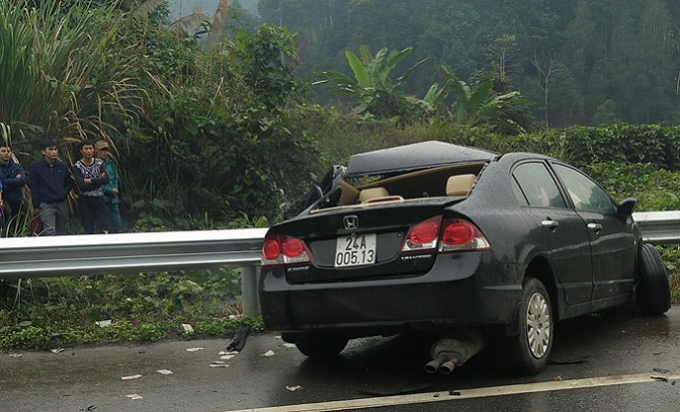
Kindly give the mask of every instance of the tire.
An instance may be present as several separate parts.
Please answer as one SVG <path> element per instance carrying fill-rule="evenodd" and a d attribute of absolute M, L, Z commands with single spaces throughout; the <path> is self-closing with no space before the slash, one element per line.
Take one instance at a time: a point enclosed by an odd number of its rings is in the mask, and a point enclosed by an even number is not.
<path fill-rule="evenodd" d="M 638 282 L 635 288 L 635 301 L 638 309 L 643 315 L 657 316 L 662 315 L 670 309 L 671 303 L 671 296 L 669 283 L 665 268 L 659 253 L 653 245 L 645 243 L 641 243 L 639 247 L 638 256 Z"/>
<path fill-rule="evenodd" d="M 537 373 L 544 369 L 551 351 L 554 337 L 553 330 L 554 326 L 550 298 L 543 284 L 535 278 L 526 278 L 523 287 L 523 294 L 518 317 L 520 335 L 510 337 L 507 341 L 506 359 L 517 372 L 528 375 Z"/>
<path fill-rule="evenodd" d="M 331 358 L 337 356 L 346 346 L 349 340 L 341 337 L 329 335 L 308 335 L 302 340 L 296 343 L 296 346 L 301 353 L 311 358 Z"/>

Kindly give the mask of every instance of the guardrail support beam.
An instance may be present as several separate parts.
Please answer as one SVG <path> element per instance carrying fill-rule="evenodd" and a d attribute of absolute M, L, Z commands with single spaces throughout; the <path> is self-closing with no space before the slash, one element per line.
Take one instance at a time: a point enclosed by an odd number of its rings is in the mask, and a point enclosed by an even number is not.
<path fill-rule="evenodd" d="M 242 295 L 242 301 L 243 315 L 249 317 L 255 317 L 260 315 L 260 306 L 258 290 L 258 271 L 256 266 L 249 266 L 238 269 L 241 275 Z"/>

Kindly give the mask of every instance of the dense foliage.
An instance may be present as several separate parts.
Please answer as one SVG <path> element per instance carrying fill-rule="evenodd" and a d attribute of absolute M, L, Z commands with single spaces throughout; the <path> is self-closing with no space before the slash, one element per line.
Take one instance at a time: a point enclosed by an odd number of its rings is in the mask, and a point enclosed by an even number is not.
<path fill-rule="evenodd" d="M 389 5 L 383 0 L 259 0 L 259 13 L 265 21 L 286 26 L 291 30 L 302 32 L 300 47 L 304 69 L 308 73 L 344 68 L 344 50 L 358 51 L 362 44 L 375 51 L 383 47 L 396 50 L 413 47 L 413 52 L 403 63 L 405 68 L 425 58 L 431 59 L 406 85 L 407 94 L 423 97 L 430 86 L 442 79 L 441 66 L 445 66 L 464 80 L 481 70 L 492 71 L 510 78 L 520 92 L 534 102 L 537 116 L 545 126 L 598 125 L 618 120 L 630 123 L 672 123 L 680 119 L 678 71 L 680 64 L 680 2 L 673 0 L 588 0 L 574 1 L 552 0 L 390 0 Z"/>

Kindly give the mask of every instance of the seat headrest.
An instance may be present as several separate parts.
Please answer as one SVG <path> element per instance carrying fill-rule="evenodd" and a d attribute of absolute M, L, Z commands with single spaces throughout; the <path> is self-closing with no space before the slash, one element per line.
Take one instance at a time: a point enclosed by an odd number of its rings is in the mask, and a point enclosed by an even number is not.
<path fill-rule="evenodd" d="M 447 182 L 446 193 L 447 196 L 467 196 L 472 186 L 476 179 L 476 175 L 472 174 L 465 174 L 463 175 L 457 175 L 449 177 Z"/>
<path fill-rule="evenodd" d="M 361 203 L 365 203 L 371 199 L 382 197 L 386 197 L 390 195 L 385 188 L 381 187 L 375 187 L 373 188 L 367 188 L 362 190 L 359 194 L 359 199 Z"/>

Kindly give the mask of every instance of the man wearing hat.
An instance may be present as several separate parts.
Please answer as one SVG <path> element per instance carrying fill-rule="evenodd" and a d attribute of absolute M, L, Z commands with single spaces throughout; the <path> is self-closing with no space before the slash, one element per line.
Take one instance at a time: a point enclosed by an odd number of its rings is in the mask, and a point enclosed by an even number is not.
<path fill-rule="evenodd" d="M 121 230 L 121 220 L 119 206 L 119 191 L 118 187 L 119 181 L 119 177 L 116 165 L 110 158 L 110 147 L 108 142 L 104 140 L 98 140 L 95 145 L 97 157 L 103 160 L 105 164 L 105 168 L 106 172 L 109 177 L 109 183 L 102 186 L 105 201 L 109 211 L 111 226 L 111 233 L 119 233 Z"/>

